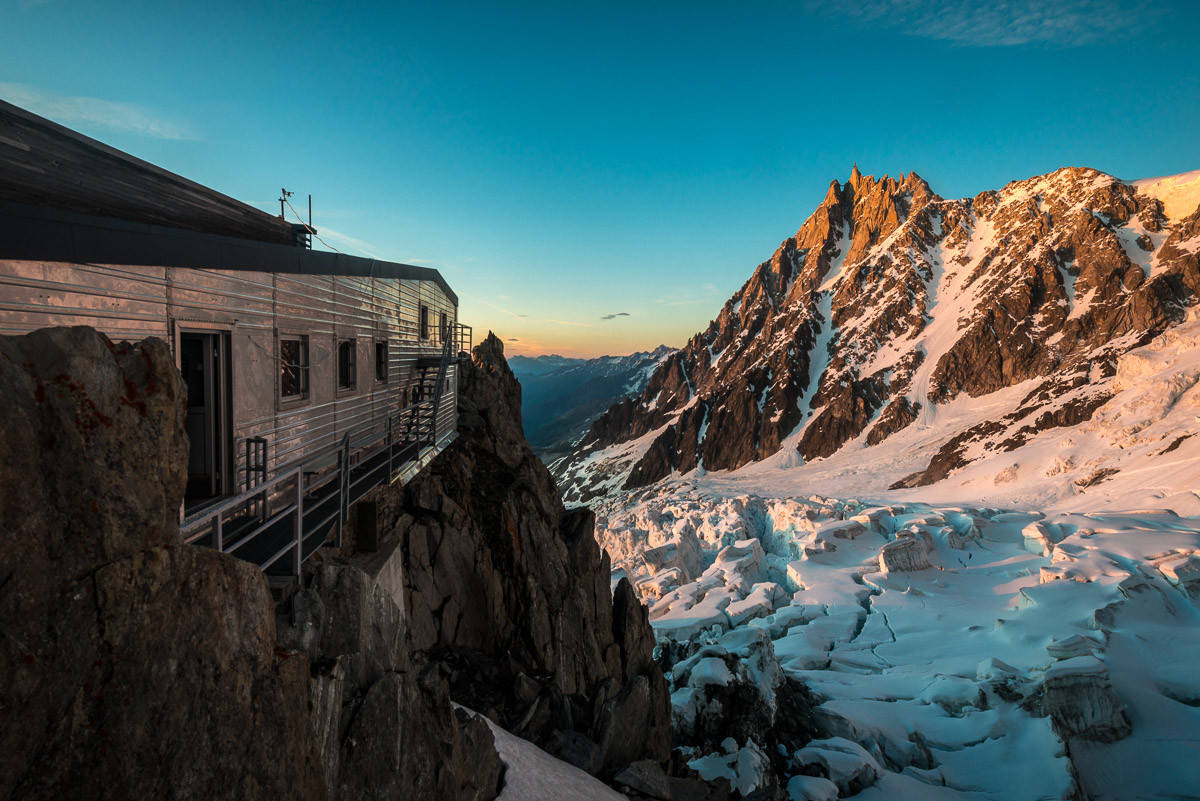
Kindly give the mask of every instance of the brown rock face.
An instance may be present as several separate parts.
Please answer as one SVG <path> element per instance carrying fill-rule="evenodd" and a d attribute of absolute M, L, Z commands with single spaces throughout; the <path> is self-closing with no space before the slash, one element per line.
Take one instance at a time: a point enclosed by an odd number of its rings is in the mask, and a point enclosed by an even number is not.
<path fill-rule="evenodd" d="M 12 799 L 407 799 L 487 801 L 499 791 L 502 767 L 485 723 L 454 714 L 444 676 L 413 655 L 402 611 L 365 573 L 351 566 L 322 565 L 310 570 L 309 586 L 289 600 L 277 638 L 275 603 L 259 568 L 217 552 L 177 544 L 177 514 L 184 492 L 187 446 L 183 425 L 181 382 L 166 344 L 152 338 L 136 346 L 114 345 L 91 329 L 73 327 L 0 340 L 0 512 L 6 521 L 4 568 L 0 572 L 0 705 L 6 724 L 0 736 L 0 796 Z"/>
<path fill-rule="evenodd" d="M 153 338 L 133 347 L 115 346 L 89 328 L 43 330 L 24 337 L 0 337 L 0 512 L 5 520 L 5 564 L 0 584 L 0 703 L 5 720 L 0 755 L 0 794 L 7 798 L 324 798 L 325 790 L 307 712 L 308 660 L 277 655 L 270 594 L 259 570 L 218 553 L 176 546 L 176 518 L 183 493 L 187 446 L 182 421 L 182 387 L 166 344 Z"/>
<path fill-rule="evenodd" d="M 665 762 L 670 750 L 669 704 L 663 677 L 650 655 L 653 642 L 645 611 L 627 589 L 610 594 L 608 558 L 594 540 L 594 517 L 585 509 L 565 511 L 552 477 L 523 440 L 520 415 L 520 387 L 504 360 L 502 343 L 491 334 L 476 349 L 471 362 L 460 367 L 460 438 L 404 491 L 380 493 L 380 528 L 405 568 L 394 592 L 401 599 L 414 647 L 448 674 L 453 699 L 487 715 L 514 733 L 557 751 L 591 771 L 607 776 L 639 758 Z"/>
<path fill-rule="evenodd" d="M 808 461 L 829 456 L 848 446 L 872 448 L 918 420 L 927 429 L 939 406 L 962 396 L 978 397 L 1033 379 L 1068 393 L 1119 355 L 1175 323 L 1200 291 L 1200 209 L 1183 219 L 1167 219 L 1161 202 L 1106 174 L 1083 168 L 1065 168 L 970 198 L 945 201 L 915 174 L 878 180 L 855 171 L 844 185 L 834 181 L 815 213 L 758 268 L 712 322 L 655 374 L 639 397 L 623 401 L 598 419 L 573 453 L 552 466 L 569 501 L 585 501 L 618 486 L 628 491 L 690 470 L 732 470 L 788 447 Z M 993 451 L 1026 436 L 1010 414 L 1003 427 L 988 423 L 949 436 L 941 454 L 914 481 L 929 484 L 962 465 L 963 445 L 982 441 Z M 1047 427 L 1088 418 L 1098 404 L 1071 400 L 1070 410 L 1052 411 L 1052 398 L 1040 402 Z M 632 442 L 648 434 L 649 444 Z"/>

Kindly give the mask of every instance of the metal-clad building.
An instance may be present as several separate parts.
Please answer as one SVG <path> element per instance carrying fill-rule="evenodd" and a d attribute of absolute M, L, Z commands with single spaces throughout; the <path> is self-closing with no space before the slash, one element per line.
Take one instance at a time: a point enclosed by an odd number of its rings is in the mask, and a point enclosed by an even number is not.
<path fill-rule="evenodd" d="M 307 249 L 306 230 L 0 101 L 0 334 L 21 334 L 46 326 L 89 325 L 118 341 L 157 336 L 169 342 L 187 387 L 187 429 L 191 445 L 187 499 L 190 514 L 293 470 L 306 487 L 334 466 L 347 471 L 362 458 L 353 440 L 378 444 L 386 431 L 388 481 L 410 476 L 452 439 L 456 428 L 457 357 L 469 347 L 469 329 L 458 324 L 456 295 L 436 270 Z M 296 565 L 312 549 L 297 549 Z"/>

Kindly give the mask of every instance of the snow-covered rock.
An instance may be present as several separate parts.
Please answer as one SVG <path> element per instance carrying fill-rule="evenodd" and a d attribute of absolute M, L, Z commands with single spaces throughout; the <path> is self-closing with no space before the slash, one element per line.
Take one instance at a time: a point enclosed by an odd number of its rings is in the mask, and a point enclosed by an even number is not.
<path fill-rule="evenodd" d="M 926 539 L 919 535 L 908 532 L 902 532 L 901 536 L 883 546 L 878 555 L 879 570 L 884 573 L 917 571 L 931 568 L 930 555 L 930 547 Z"/>
<path fill-rule="evenodd" d="M 1112 743 L 1129 735 L 1131 728 L 1124 706 L 1113 690 L 1105 664 L 1092 655 L 1081 655 L 1055 663 L 1045 674 L 1045 706 L 1059 735 L 1064 738 L 1078 737 Z"/>
<path fill-rule="evenodd" d="M 793 762 L 800 769 L 817 768 L 825 774 L 825 778 L 834 783 L 842 796 L 851 796 L 874 783 L 879 775 L 880 767 L 874 758 L 858 744 L 841 737 L 834 737 L 813 741 L 793 755 Z"/>

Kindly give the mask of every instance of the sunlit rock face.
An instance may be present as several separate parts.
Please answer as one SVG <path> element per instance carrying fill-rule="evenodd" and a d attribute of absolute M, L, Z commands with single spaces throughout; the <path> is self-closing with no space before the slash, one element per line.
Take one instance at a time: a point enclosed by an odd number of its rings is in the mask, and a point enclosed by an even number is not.
<path fill-rule="evenodd" d="M 670 475 L 735 469 L 785 451 L 799 463 L 831 456 L 849 445 L 869 452 L 912 426 L 936 429 L 942 448 L 899 484 L 918 487 L 939 481 L 987 451 L 1018 449 L 1035 433 L 1085 422 L 1114 394 L 1113 377 L 1118 358 L 1181 320 L 1200 288 L 1200 191 L 1187 203 L 1171 195 L 1169 212 L 1153 186 L 1138 186 L 1088 168 L 1065 168 L 969 198 L 946 201 L 915 173 L 879 179 L 853 172 L 847 183 L 833 182 L 818 209 L 726 303 L 709 326 L 661 364 L 639 396 L 620 402 L 597 420 L 572 454 L 553 466 L 570 500 L 581 501 L 652 484 Z M 941 409 L 955 400 L 980 398 L 1019 384 L 1023 389 L 973 425 L 937 428 Z"/>

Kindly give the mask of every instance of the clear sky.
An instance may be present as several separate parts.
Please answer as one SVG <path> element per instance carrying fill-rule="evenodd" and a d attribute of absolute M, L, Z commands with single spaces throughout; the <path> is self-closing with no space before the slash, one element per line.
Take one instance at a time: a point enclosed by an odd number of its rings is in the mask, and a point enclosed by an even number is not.
<path fill-rule="evenodd" d="M 461 296 L 461 318 L 480 334 L 494 328 L 512 352 L 593 355 L 680 344 L 707 324 L 723 302 L 808 216 L 834 178 L 844 181 L 853 162 L 872 175 L 917 171 L 944 197 L 961 197 L 1065 165 L 1087 165 L 1130 179 L 1200 169 L 1200 4 L 1031 0 L 729 3 L 318 3 L 0 0 L 0 97 L 268 210 L 282 187 L 314 197 L 314 223 L 332 245 L 347 252 L 438 267 Z"/>

